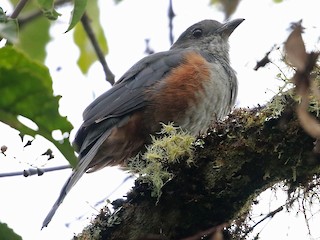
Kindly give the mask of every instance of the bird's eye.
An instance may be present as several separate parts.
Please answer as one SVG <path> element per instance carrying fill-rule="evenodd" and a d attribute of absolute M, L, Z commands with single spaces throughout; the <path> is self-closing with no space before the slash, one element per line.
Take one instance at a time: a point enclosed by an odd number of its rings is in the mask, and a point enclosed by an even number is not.
<path fill-rule="evenodd" d="M 192 31 L 192 35 L 196 38 L 197 38 L 201 37 L 203 33 L 202 29 L 198 28 L 197 28 Z"/>

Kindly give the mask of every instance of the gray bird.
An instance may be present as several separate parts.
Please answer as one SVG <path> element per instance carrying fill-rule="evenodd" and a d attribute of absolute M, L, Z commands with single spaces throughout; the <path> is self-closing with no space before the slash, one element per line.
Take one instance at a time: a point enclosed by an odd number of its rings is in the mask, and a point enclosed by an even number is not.
<path fill-rule="evenodd" d="M 150 135 L 160 130 L 160 122 L 166 123 L 173 122 L 195 136 L 205 132 L 213 121 L 223 118 L 232 110 L 237 96 L 237 79 L 234 71 L 231 67 L 229 61 L 229 48 L 228 39 L 231 34 L 244 19 L 238 19 L 222 24 L 213 20 L 204 20 L 193 25 L 186 30 L 181 35 L 168 51 L 156 53 L 143 58 L 130 68 L 116 83 L 112 88 L 100 96 L 87 107 L 83 114 L 83 123 L 77 133 L 73 144 L 79 154 L 77 166 L 63 187 L 59 196 L 44 221 L 42 228 L 47 226 L 61 203 L 67 194 L 85 172 L 93 172 L 107 166 L 126 165 L 126 160 L 144 150 L 146 144 L 150 143 Z"/>

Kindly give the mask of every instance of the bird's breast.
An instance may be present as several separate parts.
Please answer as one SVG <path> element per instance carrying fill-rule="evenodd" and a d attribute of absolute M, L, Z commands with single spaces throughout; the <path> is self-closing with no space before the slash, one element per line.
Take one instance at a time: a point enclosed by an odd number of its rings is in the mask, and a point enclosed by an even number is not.
<path fill-rule="evenodd" d="M 158 126 L 160 122 L 173 122 L 195 135 L 205 132 L 208 128 L 213 120 L 219 119 L 224 116 L 230 111 L 231 107 L 230 99 L 231 95 L 231 88 L 228 74 L 222 66 L 218 63 L 209 63 L 199 53 L 189 53 L 182 64 L 170 71 L 166 78 L 159 82 L 147 91 L 146 95 L 149 102 L 146 113 L 150 118 L 149 122 Z"/>

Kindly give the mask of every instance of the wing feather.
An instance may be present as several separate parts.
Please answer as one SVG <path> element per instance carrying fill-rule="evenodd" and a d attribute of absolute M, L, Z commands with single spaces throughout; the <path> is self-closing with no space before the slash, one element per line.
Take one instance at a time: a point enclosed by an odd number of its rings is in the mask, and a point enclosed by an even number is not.
<path fill-rule="evenodd" d="M 110 90 L 101 95 L 86 108 L 83 114 L 83 123 L 76 135 L 74 142 L 74 144 L 78 150 L 84 151 L 93 144 L 101 135 L 102 132 L 113 126 L 109 124 L 109 120 L 114 118 L 119 119 L 133 112 L 143 108 L 147 103 L 144 97 L 144 93 L 147 88 L 163 78 L 173 68 L 179 65 L 183 60 L 185 53 L 184 51 L 176 51 L 172 50 L 170 51 L 162 52 L 151 55 L 144 58 L 138 62 L 127 71 Z M 90 137 L 90 141 L 86 141 L 86 137 Z"/>

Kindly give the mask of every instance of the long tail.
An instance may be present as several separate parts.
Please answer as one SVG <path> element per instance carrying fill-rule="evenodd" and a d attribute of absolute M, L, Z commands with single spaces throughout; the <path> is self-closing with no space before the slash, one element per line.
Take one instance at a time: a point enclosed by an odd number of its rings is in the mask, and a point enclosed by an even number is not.
<path fill-rule="evenodd" d="M 78 165 L 73 171 L 71 175 L 62 188 L 60 194 L 58 198 L 47 215 L 43 222 L 42 229 L 47 226 L 50 222 L 56 211 L 62 202 L 71 189 L 78 181 L 86 171 L 88 166 L 92 160 L 95 156 L 99 148 L 106 139 L 110 134 L 110 131 L 106 131 L 98 140 L 92 147 L 88 153 L 82 158 L 79 161 Z"/>

